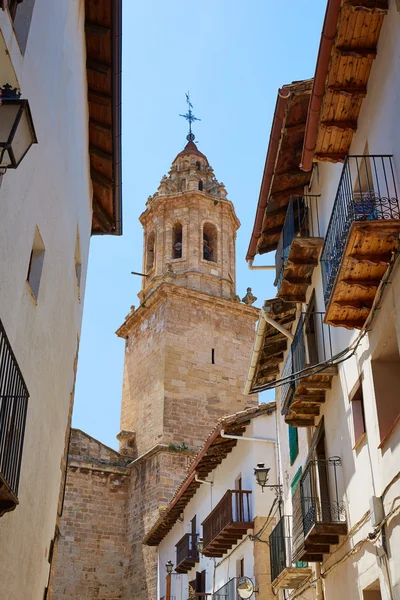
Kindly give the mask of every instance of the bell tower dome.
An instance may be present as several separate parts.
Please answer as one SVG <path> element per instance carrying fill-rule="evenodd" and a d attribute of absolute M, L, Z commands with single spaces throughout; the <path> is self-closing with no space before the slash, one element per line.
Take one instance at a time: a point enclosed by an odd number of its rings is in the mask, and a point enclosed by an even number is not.
<path fill-rule="evenodd" d="M 183 150 L 176 156 L 167 177 L 164 174 L 156 193 L 148 198 L 146 209 L 140 217 L 144 232 L 143 271 L 146 275 L 143 279 L 142 290 L 139 296 L 142 302 L 164 281 L 216 296 L 231 299 L 235 298 L 235 248 L 236 232 L 240 225 L 232 204 L 227 198 L 227 193 L 223 183 L 218 182 L 206 156 L 199 151 L 194 141 L 190 139 Z"/>

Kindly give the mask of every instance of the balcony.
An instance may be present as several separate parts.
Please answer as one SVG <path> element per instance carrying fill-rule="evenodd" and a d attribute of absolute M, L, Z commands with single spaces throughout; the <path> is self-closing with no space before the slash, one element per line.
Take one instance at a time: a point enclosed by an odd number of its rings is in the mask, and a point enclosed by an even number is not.
<path fill-rule="evenodd" d="M 292 516 L 283 516 L 278 523 L 272 532 L 269 538 L 271 573 L 271 581 L 272 585 L 275 590 L 284 589 L 291 589 L 298 588 L 312 574 L 312 570 L 307 565 L 307 563 L 301 563 L 295 564 L 292 559 L 292 539 L 291 535 L 292 523 Z"/>
<path fill-rule="evenodd" d="M 384 155 L 347 156 L 344 164 L 321 256 L 321 261 L 326 311 L 325 322 L 335 326 L 341 326 L 349 329 L 362 328 L 371 310 L 379 286 L 394 252 L 397 247 L 400 224 L 399 203 L 393 167 L 392 156 Z"/>
<path fill-rule="evenodd" d="M 188 533 L 183 536 L 176 545 L 176 566 L 175 571 L 180 574 L 188 572 L 199 560 L 199 554 L 197 546 L 198 535 Z"/>
<path fill-rule="evenodd" d="M 339 541 L 339 536 L 347 534 L 346 516 L 344 503 L 339 500 L 337 471 L 341 464 L 340 457 L 333 457 L 328 459 L 318 458 L 309 462 L 301 479 L 300 484 L 292 496 L 293 512 L 293 561 L 322 562 L 324 554 L 329 554 L 331 545 L 337 545 Z"/>
<path fill-rule="evenodd" d="M 314 420 L 320 413 L 320 407 L 325 401 L 326 391 L 330 389 L 332 380 L 337 373 L 337 367 L 333 365 L 316 368 L 317 365 L 328 360 L 333 357 L 330 327 L 324 323 L 325 312 L 307 312 L 301 314 L 290 350 L 283 368 L 282 377 L 284 383 L 281 388 L 281 398 L 282 414 L 285 414 L 285 422 L 294 427 L 305 427 L 314 426 Z"/>
<path fill-rule="evenodd" d="M 202 524 L 203 528 L 203 555 L 210 557 L 221 557 L 246 534 L 247 530 L 253 527 L 253 523 L 251 515 L 251 491 L 237 490 L 228 490 L 221 500 L 205 520 Z"/>
<path fill-rule="evenodd" d="M 317 265 L 320 251 L 324 241 L 320 236 L 318 215 L 317 196 L 295 196 L 290 198 L 284 224 L 275 255 L 277 296 L 283 300 L 291 302 L 305 302 L 307 289 L 311 283 L 312 274 Z"/>
<path fill-rule="evenodd" d="M 0 516 L 16 507 L 18 503 L 18 491 L 27 409 L 29 394 L 10 344 L 2 324 L 0 320 Z"/>

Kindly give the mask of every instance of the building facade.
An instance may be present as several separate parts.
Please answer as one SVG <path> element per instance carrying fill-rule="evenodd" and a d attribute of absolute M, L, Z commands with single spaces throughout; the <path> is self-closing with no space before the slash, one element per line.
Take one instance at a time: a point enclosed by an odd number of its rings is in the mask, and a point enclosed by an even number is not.
<path fill-rule="evenodd" d="M 133 307 L 116 334 L 126 341 L 118 454 L 80 433 L 74 432 L 66 483 L 64 513 L 59 522 L 60 533 L 54 562 L 50 597 L 58 600 L 79 597 L 83 599 L 116 597 L 146 600 L 157 598 L 157 557 L 155 549 L 143 544 L 143 538 L 168 504 L 186 473 L 190 463 L 217 421 L 224 416 L 257 404 L 257 398 L 243 395 L 244 379 L 251 350 L 255 324 L 259 311 L 248 302 L 241 303 L 235 292 L 235 238 L 239 222 L 223 185 L 216 180 L 207 159 L 191 139 L 174 160 L 169 175 L 163 177 L 157 192 L 149 198 L 140 220 L 144 229 L 143 284 L 137 309 Z M 118 498 L 125 521 L 114 520 L 113 498 Z M 98 504 L 99 489 L 102 496 L 102 509 Z"/>
<path fill-rule="evenodd" d="M 246 577 L 251 579 L 260 599 L 267 600 L 273 598 L 270 582 L 270 556 L 268 540 L 279 510 L 275 486 L 264 490 L 257 484 L 253 468 L 263 462 L 269 470 L 268 484 L 277 485 L 277 452 L 275 406 L 271 403 L 257 406 L 224 418 L 211 433 L 200 452 L 193 462 L 187 476 L 178 489 L 172 501 L 145 537 L 145 544 L 158 546 L 158 597 L 180 600 L 208 598 L 235 600 L 239 578 Z M 169 562 L 174 567 L 170 576 L 166 572 L 166 566 Z"/>
<path fill-rule="evenodd" d="M 75 381 L 90 238 L 95 233 L 121 234 L 120 188 L 116 186 L 120 168 L 117 164 L 118 144 L 113 143 L 120 137 L 119 108 L 119 76 L 112 78 L 121 57 L 117 41 L 120 29 L 120 3 L 100 2 L 55 3 L 51 0 L 9 0 L 1 3 L 0 17 L 1 157 L 2 176 L 0 194 L 0 543 L 2 551 L 0 564 L 1 597 L 10 600 L 41 600 L 46 597 L 57 512 L 61 511 L 60 494 L 62 490 Z M 110 53 L 108 81 L 88 67 L 91 61 L 103 62 L 96 50 L 96 39 L 101 27 L 107 28 L 104 48 Z M 97 171 L 107 189 L 99 193 L 93 180 L 96 156 L 108 145 L 109 159 Z M 109 143 L 97 138 L 89 120 L 109 129 Z M 97 93 L 105 105 L 95 119 Z"/>
<path fill-rule="evenodd" d="M 310 90 L 308 108 L 297 130 L 302 132 L 298 141 L 284 123 L 293 115 L 296 93 L 292 86 L 284 86 L 287 98 L 279 96 L 273 125 L 280 134 L 281 144 L 277 148 L 271 141 L 266 161 L 279 161 L 289 144 L 301 159 L 296 169 L 309 177 L 301 191 L 297 191 L 298 173 L 288 173 L 284 183 L 265 169 L 262 191 L 271 181 L 275 193 L 260 196 L 258 214 L 247 258 L 252 261 L 256 255 L 275 250 L 277 298 L 267 301 L 258 326 L 259 344 L 254 350 L 246 388 L 249 393 L 276 387 L 283 508 L 284 517 L 271 534 L 270 545 L 277 562 L 271 584 L 279 598 L 313 598 L 331 600 L 338 597 L 369 600 L 400 599 L 399 526 L 399 502 L 400 404 L 397 391 L 399 363 L 399 230 L 400 134 L 398 118 L 400 16 L 398 2 L 344 2 L 328 1 L 314 81 Z"/>

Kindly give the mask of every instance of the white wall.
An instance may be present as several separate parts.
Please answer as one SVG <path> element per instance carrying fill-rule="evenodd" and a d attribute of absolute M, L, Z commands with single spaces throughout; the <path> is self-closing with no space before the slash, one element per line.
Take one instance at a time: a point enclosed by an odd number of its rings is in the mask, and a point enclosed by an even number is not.
<path fill-rule="evenodd" d="M 378 558 L 377 554 L 383 554 L 381 536 L 373 543 L 366 538 L 374 530 L 369 520 L 359 524 L 369 507 L 369 500 L 372 495 L 381 496 L 400 470 L 400 424 L 381 448 L 376 408 L 375 393 L 371 364 L 371 357 L 376 349 L 390 314 L 394 314 L 397 341 L 400 348 L 400 267 L 398 262 L 384 294 L 382 306 L 374 321 L 372 330 L 363 341 L 355 356 L 339 365 L 339 374 L 333 379 L 332 388 L 326 395 L 326 402 L 320 409 L 325 418 L 327 456 L 339 455 L 342 459 L 338 485 L 346 505 L 348 529 L 355 529 L 351 536 L 327 557 L 321 570 L 327 570 L 344 557 L 356 544 L 360 543 L 360 549 L 338 566 L 333 567 L 324 580 L 325 598 L 331 600 L 338 598 L 364 598 L 361 591 L 379 579 L 383 599 L 400 599 L 399 517 L 394 517 L 387 527 L 388 558 Z M 373 65 L 368 85 L 368 92 L 359 115 L 357 131 L 348 154 L 363 154 L 367 141 L 370 154 L 393 154 L 398 194 L 400 194 L 400 14 L 397 10 L 395 1 L 391 0 L 389 13 L 385 18 L 380 37 L 377 58 Z M 321 234 L 325 235 L 334 202 L 342 168 L 341 164 L 319 163 L 310 194 L 320 194 L 319 207 Z M 300 465 L 304 466 L 308 448 L 306 428 L 299 429 L 299 455 L 292 467 L 289 462 L 288 428 L 281 416 L 279 426 L 282 476 L 285 486 L 285 514 L 291 507 L 290 483 Z M 363 389 L 366 426 L 366 438 L 355 449 L 352 410 L 348 397 L 361 372 L 364 374 Z M 356 338 L 359 332 L 330 327 L 334 353 L 346 349 Z M 317 311 L 324 311 L 321 268 L 316 267 L 308 294 L 309 301 L 314 287 L 316 293 Z M 400 485 L 398 480 L 388 490 L 384 498 L 385 515 L 399 505 Z"/>
<path fill-rule="evenodd" d="M 270 484 L 277 484 L 275 448 L 275 443 L 263 443 L 240 440 L 232 451 L 214 471 L 206 478 L 213 482 L 213 486 L 202 484 L 184 510 L 182 523 L 177 522 L 159 545 L 159 597 L 165 596 L 165 564 L 170 559 L 175 566 L 176 560 L 175 544 L 186 534 L 191 532 L 190 520 L 197 515 L 198 533 L 202 536 L 201 524 L 221 499 L 228 489 L 235 489 L 235 479 L 242 476 L 242 490 L 252 490 L 252 516 L 267 516 L 275 496 L 273 491 L 266 489 L 263 494 L 260 487 L 255 484 L 254 468 L 260 461 L 271 468 L 269 479 Z M 195 579 L 196 571 L 206 570 L 206 592 L 216 591 L 232 578 L 237 576 L 236 562 L 244 557 L 245 575 L 254 579 L 254 542 L 247 538 L 243 538 L 228 552 L 221 558 L 212 559 L 201 556 L 199 563 L 186 575 L 172 575 L 171 594 L 178 600 L 186 600 L 188 596 L 188 582 Z M 242 436 L 270 438 L 276 439 L 275 415 L 254 418 Z"/>
<path fill-rule="evenodd" d="M 37 136 L 39 143 L 31 148 L 17 170 L 5 173 L 0 191 L 0 315 L 30 393 L 19 490 L 20 506 L 0 519 L 0 563 L 1 597 L 8 600 L 42 600 L 48 577 L 48 552 L 54 530 L 61 475 L 60 469 L 71 393 L 74 385 L 73 365 L 79 339 L 90 235 L 91 217 L 91 189 L 88 160 L 86 59 L 84 33 L 84 0 L 65 2 L 50 0 L 36 0 L 25 55 L 21 56 L 7 12 L 0 11 L 0 26 L 23 97 L 29 100 Z M 44 263 L 37 303 L 33 299 L 25 280 L 36 226 L 40 231 L 45 247 Z M 79 229 L 82 266 L 80 303 L 75 278 L 74 254 L 77 230 Z"/>

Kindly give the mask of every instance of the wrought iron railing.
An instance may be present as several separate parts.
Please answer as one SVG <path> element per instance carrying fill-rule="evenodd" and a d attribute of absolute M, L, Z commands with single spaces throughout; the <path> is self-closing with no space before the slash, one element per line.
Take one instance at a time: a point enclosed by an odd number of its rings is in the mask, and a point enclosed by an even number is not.
<path fill-rule="evenodd" d="M 295 237 L 319 237 L 320 235 L 317 200 L 318 196 L 312 195 L 304 195 L 300 196 L 293 196 L 290 198 L 286 215 L 275 256 L 276 272 L 275 284 L 279 290 L 283 277 L 284 269 L 288 259 L 291 245 Z"/>
<path fill-rule="evenodd" d="M 209 544 L 229 525 L 236 523 L 249 523 L 252 521 L 251 514 L 251 491 L 243 490 L 228 490 L 220 501 L 208 516 L 203 523 L 203 548 L 206 549 Z"/>
<path fill-rule="evenodd" d="M 269 538 L 270 554 L 271 576 L 271 583 L 275 580 L 285 568 L 292 566 L 292 552 L 291 529 L 291 523 L 292 517 L 283 515 L 271 533 Z"/>
<path fill-rule="evenodd" d="M 198 538 L 198 534 L 187 533 L 182 537 L 176 545 L 176 566 L 178 567 L 183 563 L 188 560 L 192 560 L 197 561 L 199 558 L 199 554 L 197 544 Z"/>
<path fill-rule="evenodd" d="M 301 313 L 290 349 L 283 368 L 282 375 L 283 382 L 281 390 L 281 401 L 283 407 L 288 407 L 294 392 L 299 382 L 302 375 L 302 371 L 307 367 L 327 361 L 333 357 L 331 333 L 331 327 L 324 323 L 325 313 L 316 311 Z"/>
<path fill-rule="evenodd" d="M 338 491 L 337 470 L 341 465 L 341 459 L 338 457 L 332 457 L 328 459 L 319 459 L 311 460 L 308 464 L 301 479 L 301 497 L 304 534 L 306 535 L 316 523 L 334 524 L 337 523 L 346 523 L 346 515 L 344 502 L 340 500 Z"/>
<path fill-rule="evenodd" d="M 18 492 L 27 408 L 29 393 L 3 326 L 0 320 L 0 483 L 6 486 L 17 499 Z"/>
<path fill-rule="evenodd" d="M 237 596 L 236 587 L 237 589 L 237 582 L 236 578 L 232 578 L 223 586 L 216 591 L 213 595 L 213 600 L 236 600 Z"/>
<path fill-rule="evenodd" d="M 328 226 L 324 245 L 322 251 L 321 260 L 325 306 L 329 301 L 335 280 L 339 269 L 351 224 L 356 221 L 374 221 L 400 218 L 399 202 L 392 159 L 392 155 L 348 155 L 345 160 L 330 220 Z"/>

